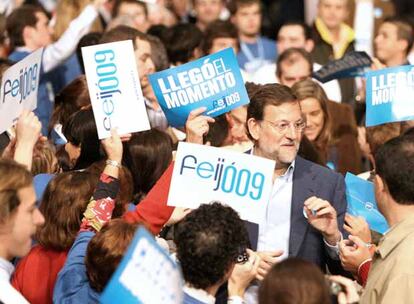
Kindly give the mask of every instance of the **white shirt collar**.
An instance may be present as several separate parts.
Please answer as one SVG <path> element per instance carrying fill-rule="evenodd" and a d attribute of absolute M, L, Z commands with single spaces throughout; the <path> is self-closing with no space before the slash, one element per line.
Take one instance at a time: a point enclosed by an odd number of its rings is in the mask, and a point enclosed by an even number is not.
<path fill-rule="evenodd" d="M 282 175 L 281 176 L 281 177 L 285 177 L 287 178 L 293 176 L 293 172 L 295 167 L 295 161 L 297 160 L 293 160 L 293 161 L 289 166 L 285 173 Z M 250 155 L 254 155 L 254 149 L 255 147 L 253 146 L 250 151 Z"/>
<path fill-rule="evenodd" d="M 11 275 L 14 271 L 15 268 L 14 268 L 13 264 L 6 260 L 0 257 L 0 280 L 10 280 Z"/>
<path fill-rule="evenodd" d="M 185 284 L 184 288 L 184 292 L 190 296 L 204 303 L 210 304 L 214 304 L 215 302 L 215 297 L 209 294 L 204 290 L 200 289 L 196 289 L 186 284 Z"/>

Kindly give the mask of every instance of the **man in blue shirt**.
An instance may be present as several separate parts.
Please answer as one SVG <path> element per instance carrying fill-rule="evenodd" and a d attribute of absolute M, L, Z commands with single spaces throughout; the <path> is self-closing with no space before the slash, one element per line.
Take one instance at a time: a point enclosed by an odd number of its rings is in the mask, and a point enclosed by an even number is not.
<path fill-rule="evenodd" d="M 240 68 L 244 69 L 250 74 L 254 74 L 259 68 L 267 63 L 275 61 L 277 56 L 276 50 L 275 41 L 271 40 L 260 35 L 261 21 L 261 9 L 259 0 L 234 0 L 229 4 L 229 8 L 231 15 L 231 20 L 238 29 L 240 42 L 240 50 L 237 56 Z"/>

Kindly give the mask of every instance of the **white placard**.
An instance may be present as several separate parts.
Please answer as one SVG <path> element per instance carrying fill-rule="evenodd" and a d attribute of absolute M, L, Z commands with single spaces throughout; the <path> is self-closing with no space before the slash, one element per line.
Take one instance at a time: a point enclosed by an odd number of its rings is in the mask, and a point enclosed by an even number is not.
<path fill-rule="evenodd" d="M 118 128 L 118 133 L 123 134 L 142 131 L 150 129 L 150 126 L 138 75 L 132 40 L 96 45 L 82 48 L 82 53 L 87 81 L 99 138 L 101 139 L 109 137 L 111 128 Z"/>
<path fill-rule="evenodd" d="M 271 193 L 275 162 L 268 159 L 224 149 L 194 144 L 179 142 L 168 199 L 168 205 L 195 209 L 201 204 L 217 200 L 231 207 L 237 211 L 242 219 L 261 224 L 265 218 L 266 209 Z"/>
<path fill-rule="evenodd" d="M 114 273 L 102 294 L 99 302 L 103 304 L 122 303 L 152 303 L 175 304 L 181 304 L 183 299 L 183 282 L 181 272 L 179 267 L 164 250 L 156 242 L 151 234 L 145 228 L 139 227 L 137 232 L 121 262 Z"/>
<path fill-rule="evenodd" d="M 39 84 L 39 79 L 41 67 L 41 63 L 43 48 L 42 48 L 35 51 L 5 71 L 2 77 L 0 97 L 0 134 L 11 127 L 18 118 L 22 111 L 26 109 L 31 111 L 35 109 L 37 105 L 37 96 Z"/>

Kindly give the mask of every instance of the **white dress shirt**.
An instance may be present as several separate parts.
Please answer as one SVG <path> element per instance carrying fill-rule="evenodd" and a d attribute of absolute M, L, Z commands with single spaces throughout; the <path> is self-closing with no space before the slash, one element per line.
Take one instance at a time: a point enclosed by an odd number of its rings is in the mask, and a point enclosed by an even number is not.
<path fill-rule="evenodd" d="M 26 304 L 30 303 L 10 284 L 10 279 L 11 275 L 14 271 L 14 266 L 8 261 L 0 257 L 0 302 L 7 304 Z"/>

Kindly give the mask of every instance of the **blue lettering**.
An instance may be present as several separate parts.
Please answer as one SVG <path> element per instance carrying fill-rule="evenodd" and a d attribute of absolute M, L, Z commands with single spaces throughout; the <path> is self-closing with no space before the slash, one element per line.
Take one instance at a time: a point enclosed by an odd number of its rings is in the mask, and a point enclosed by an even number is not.
<path fill-rule="evenodd" d="M 236 186 L 236 194 L 240 196 L 244 196 L 247 194 L 249 186 L 251 174 L 249 170 L 243 169 L 239 171 Z M 242 183 L 243 181 L 243 176 L 244 172 L 246 176 L 244 183 Z M 240 191 L 241 185 L 244 184 L 244 186 L 243 191 Z"/>
<path fill-rule="evenodd" d="M 5 80 L 3 88 L 4 93 L 2 103 L 5 103 L 6 97 L 10 94 L 14 98 L 18 98 L 19 103 L 25 100 L 32 92 L 36 90 L 37 86 L 37 77 L 38 65 L 34 64 L 33 66 L 22 68 L 19 72 L 19 76 L 14 79 L 9 79 Z"/>
<path fill-rule="evenodd" d="M 180 175 L 182 175 L 183 171 L 184 168 L 195 169 L 195 165 L 194 167 L 186 166 L 185 167 L 185 162 L 187 158 L 192 158 L 194 162 L 194 165 L 198 164 L 197 163 L 197 158 L 192 155 L 188 155 L 183 158 L 180 171 Z"/>
<path fill-rule="evenodd" d="M 248 195 L 252 199 L 257 201 L 261 198 L 265 182 L 265 178 L 263 174 L 259 172 L 253 173 L 249 170 L 245 168 L 238 170 L 234 162 L 228 165 L 225 163 L 225 159 L 219 157 L 216 164 L 207 161 L 203 161 L 198 163 L 198 159 L 193 155 L 186 155 L 182 160 L 180 167 L 180 175 L 186 174 L 183 169 L 191 169 L 197 177 L 209 180 L 214 183 L 212 191 L 222 190 L 225 193 L 232 193 L 244 198 Z"/>
<path fill-rule="evenodd" d="M 233 191 L 235 179 L 236 178 L 237 170 L 234 165 L 234 163 L 232 163 L 232 165 L 225 168 L 222 182 L 221 187 L 221 188 L 225 193 L 229 193 Z M 229 188 L 226 189 L 226 182 L 230 171 L 232 172 L 231 175 L 231 182 Z"/>
<path fill-rule="evenodd" d="M 207 162 L 201 162 L 197 167 L 196 171 L 198 175 L 202 178 L 208 178 L 212 177 L 214 171 L 214 167 L 211 163 Z M 211 174 L 203 175 L 202 172 L 204 171 L 211 172 Z"/>

